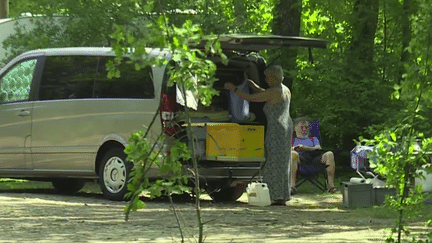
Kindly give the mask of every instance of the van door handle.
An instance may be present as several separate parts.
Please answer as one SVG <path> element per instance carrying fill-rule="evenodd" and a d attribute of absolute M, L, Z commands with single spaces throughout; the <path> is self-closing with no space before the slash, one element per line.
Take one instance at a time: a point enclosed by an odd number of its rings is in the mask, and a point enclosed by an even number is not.
<path fill-rule="evenodd" d="M 23 110 L 19 111 L 17 115 L 21 117 L 28 116 L 30 115 L 30 111 L 28 110 Z"/>

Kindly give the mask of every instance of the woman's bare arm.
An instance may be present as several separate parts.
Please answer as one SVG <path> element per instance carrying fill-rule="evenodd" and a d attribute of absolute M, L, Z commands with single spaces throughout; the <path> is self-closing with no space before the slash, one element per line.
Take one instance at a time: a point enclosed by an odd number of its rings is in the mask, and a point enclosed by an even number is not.
<path fill-rule="evenodd" d="M 276 89 L 266 89 L 264 91 L 252 94 L 245 93 L 241 90 L 237 90 L 236 93 L 237 94 L 244 99 L 249 101 L 256 102 L 267 102 L 273 99 L 274 99 Z"/>
<path fill-rule="evenodd" d="M 248 82 L 248 86 L 254 90 L 254 91 L 259 92 L 264 92 L 265 90 L 265 89 L 256 84 L 254 81 L 249 79 L 247 82 Z"/>
<path fill-rule="evenodd" d="M 274 98 L 277 94 L 277 90 L 273 88 L 267 89 L 261 92 L 256 93 L 252 94 L 249 94 L 237 89 L 232 83 L 228 82 L 224 84 L 224 88 L 229 90 L 231 91 L 235 91 L 237 95 L 238 95 L 244 99 L 249 101 L 256 102 L 267 102 L 273 100 Z"/>

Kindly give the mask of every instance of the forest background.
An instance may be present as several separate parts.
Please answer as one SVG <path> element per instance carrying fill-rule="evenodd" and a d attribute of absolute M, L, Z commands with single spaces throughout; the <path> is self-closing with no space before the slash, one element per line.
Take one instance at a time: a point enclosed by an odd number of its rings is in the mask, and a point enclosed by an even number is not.
<path fill-rule="evenodd" d="M 432 0 L 426 0 L 216 0 L 163 0 L 157 1 L 129 0 L 9 0 L 9 17 L 26 15 L 47 16 L 36 20 L 36 28 L 28 31 L 20 30 L 17 34 L 6 39 L 3 45 L 10 50 L 6 61 L 23 52 L 39 48 L 77 46 L 110 46 L 115 39 L 115 25 L 123 25 L 134 31 L 135 36 L 146 38 L 145 21 L 157 21 L 159 14 L 166 14 L 178 28 L 187 20 L 199 25 L 206 34 L 242 33 L 263 35 L 268 34 L 311 37 L 330 40 L 327 50 L 313 49 L 313 63 L 310 62 L 308 50 L 291 48 L 260 53 L 269 59 L 284 67 L 285 83 L 292 90 L 291 117 L 306 116 L 320 120 L 324 147 L 339 151 L 337 159 L 339 170 L 349 169 L 349 153 L 359 136 L 370 137 L 382 128 L 394 126 L 414 108 L 421 119 L 415 124 L 416 130 L 424 132 L 425 137 L 431 137 L 432 99 L 430 71 L 431 67 L 430 51 L 432 26 L 429 22 L 432 17 Z M 55 21 L 54 16 L 69 16 Z"/>

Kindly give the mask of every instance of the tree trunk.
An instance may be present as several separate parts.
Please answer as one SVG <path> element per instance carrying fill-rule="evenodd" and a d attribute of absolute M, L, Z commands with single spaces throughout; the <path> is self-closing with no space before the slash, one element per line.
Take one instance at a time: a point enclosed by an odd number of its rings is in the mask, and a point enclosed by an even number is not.
<path fill-rule="evenodd" d="M 9 0 L 0 0 L 0 19 L 8 18 L 9 14 Z"/>
<path fill-rule="evenodd" d="M 300 28 L 302 5 L 302 0 L 280 0 L 275 2 L 275 11 L 273 23 L 273 34 L 279 35 L 290 36 L 299 36 L 300 32 Z M 284 70 L 289 71 L 296 69 L 297 49 L 295 48 L 290 48 L 281 50 L 281 56 L 277 62 L 283 66 Z M 285 74 L 284 84 L 286 85 L 292 90 L 292 86 L 293 78 L 286 73 Z"/>
<path fill-rule="evenodd" d="M 237 26 L 237 28 L 240 28 L 239 31 L 242 32 L 244 31 L 244 23 L 246 22 L 245 18 L 247 17 L 246 8 L 246 6 L 244 0 L 233 0 L 233 4 L 235 20 L 235 26 Z"/>
<path fill-rule="evenodd" d="M 406 48 L 408 47 L 411 40 L 411 35 L 410 22 L 409 17 L 411 13 L 411 0 L 404 0 L 403 3 L 403 13 L 401 25 L 402 30 L 402 45 L 400 61 L 399 78 L 399 83 L 400 85 L 403 78 L 403 74 L 405 73 L 404 63 L 408 61 L 409 57 L 409 53 L 407 49 Z"/>
<path fill-rule="evenodd" d="M 361 110 L 374 110 L 372 102 L 368 102 L 361 104 L 357 103 L 364 100 L 364 94 L 368 94 L 367 91 L 374 88 L 375 82 L 369 79 L 374 77 L 375 67 L 374 55 L 375 37 L 377 26 L 379 10 L 379 1 L 375 0 L 354 0 L 353 10 L 350 18 L 352 27 L 351 40 L 345 55 L 346 62 L 344 68 L 344 72 L 340 75 L 346 79 L 346 92 L 339 94 L 339 99 L 346 101 L 348 107 L 357 107 Z M 345 118 L 345 123 L 349 124 L 361 124 L 363 128 L 369 126 L 371 121 L 362 117 L 351 116 Z M 341 139 L 344 144 L 352 144 L 352 139 L 359 131 L 359 127 L 356 125 L 357 129 L 354 129 L 350 132 L 343 134 Z M 347 114 L 338 114 L 339 116 L 343 117 Z M 370 97 L 370 99 L 376 99 L 376 97 Z"/>
<path fill-rule="evenodd" d="M 374 70 L 374 46 L 375 34 L 377 27 L 379 4 L 379 2 L 375 0 L 356 0 L 354 3 L 354 7 L 352 15 L 352 35 L 351 42 L 347 56 L 347 73 L 352 82 L 361 82 L 366 78 L 370 77 Z"/>

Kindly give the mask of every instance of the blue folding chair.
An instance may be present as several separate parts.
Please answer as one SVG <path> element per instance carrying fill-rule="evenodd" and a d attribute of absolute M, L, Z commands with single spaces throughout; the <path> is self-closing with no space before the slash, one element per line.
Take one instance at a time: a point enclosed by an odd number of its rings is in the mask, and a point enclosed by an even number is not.
<path fill-rule="evenodd" d="M 323 191 L 327 191 L 327 179 L 326 168 L 329 166 L 318 162 L 309 161 L 307 162 L 303 162 L 299 165 L 297 173 L 297 177 L 296 186 L 297 188 L 307 181 L 308 181 L 312 184 L 318 188 Z M 320 144 L 322 148 L 319 126 L 319 120 L 310 120 L 309 123 L 309 136 L 318 138 Z M 324 177 L 324 181 L 320 181 L 320 177 L 321 173 Z"/>

